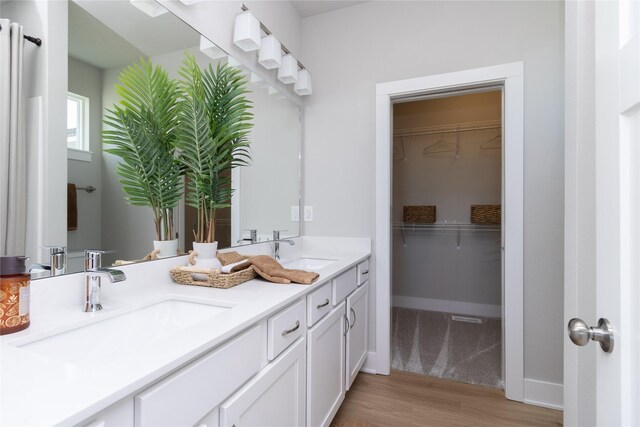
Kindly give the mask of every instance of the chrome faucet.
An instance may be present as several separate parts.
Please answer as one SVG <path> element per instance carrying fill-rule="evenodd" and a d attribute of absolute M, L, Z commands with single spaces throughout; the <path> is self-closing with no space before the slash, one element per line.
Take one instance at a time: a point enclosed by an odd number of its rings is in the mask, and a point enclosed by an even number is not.
<path fill-rule="evenodd" d="M 237 243 L 248 242 L 252 243 L 257 243 L 257 229 L 250 229 L 246 231 L 249 231 L 250 233 L 250 237 L 248 238 L 243 238 L 238 240 Z"/>
<path fill-rule="evenodd" d="M 100 302 L 101 284 L 101 276 L 108 276 L 111 282 L 120 282 L 126 280 L 125 273 L 120 270 L 101 267 L 102 255 L 108 251 L 96 250 L 84 250 L 84 257 L 85 287 L 85 297 L 84 312 L 94 312 L 102 310 L 102 306 Z"/>
<path fill-rule="evenodd" d="M 29 266 L 29 271 L 37 268 L 50 271 L 50 276 L 56 276 L 66 274 L 67 263 L 66 262 L 66 247 L 62 246 L 51 246 L 47 247 L 42 247 L 49 250 L 49 264 L 34 263 Z"/>
<path fill-rule="evenodd" d="M 280 239 L 280 232 L 283 231 L 287 231 L 285 230 L 275 230 L 273 231 L 274 253 L 274 258 L 278 260 L 280 259 L 279 248 L 280 250 L 280 243 L 288 243 L 291 245 L 295 245 L 295 241 L 288 239 Z"/>

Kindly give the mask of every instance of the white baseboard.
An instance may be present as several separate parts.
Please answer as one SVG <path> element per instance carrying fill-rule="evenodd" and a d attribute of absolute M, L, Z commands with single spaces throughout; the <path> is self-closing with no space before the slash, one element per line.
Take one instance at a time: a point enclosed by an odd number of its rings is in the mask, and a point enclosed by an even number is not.
<path fill-rule="evenodd" d="M 559 410 L 563 410 L 563 385 L 561 384 L 546 382 L 524 378 L 524 402 L 528 404 Z"/>
<path fill-rule="evenodd" d="M 489 317 L 502 317 L 502 309 L 500 305 L 496 305 L 473 303 L 435 299 L 400 296 L 393 296 L 393 306 L 396 307 L 425 310 L 461 314 Z"/>
<path fill-rule="evenodd" d="M 377 374 L 377 365 L 376 367 L 377 357 L 376 352 L 373 352 L 369 351 L 366 359 L 362 367 L 361 367 L 360 371 L 372 374 Z"/>

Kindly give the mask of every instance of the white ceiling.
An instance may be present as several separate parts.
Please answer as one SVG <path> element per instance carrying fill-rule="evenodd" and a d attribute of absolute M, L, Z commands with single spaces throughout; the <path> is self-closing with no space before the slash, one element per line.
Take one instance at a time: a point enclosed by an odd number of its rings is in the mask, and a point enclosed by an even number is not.
<path fill-rule="evenodd" d="M 329 12 L 331 11 L 348 7 L 365 2 L 367 1 L 345 1 L 323 0 L 298 0 L 291 2 L 297 10 L 301 17 L 303 18 L 318 14 Z"/>
<path fill-rule="evenodd" d="M 198 46 L 201 38 L 197 32 L 171 13 L 152 18 L 131 5 L 128 1 L 98 0 L 74 0 L 69 6 L 69 55 L 100 68 L 110 68 L 139 61 L 141 56 L 150 57 Z"/>

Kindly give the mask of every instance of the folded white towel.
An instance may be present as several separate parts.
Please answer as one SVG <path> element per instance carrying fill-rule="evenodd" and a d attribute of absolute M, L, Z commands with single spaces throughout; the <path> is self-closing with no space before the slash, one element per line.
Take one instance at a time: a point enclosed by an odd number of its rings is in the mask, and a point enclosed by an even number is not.
<path fill-rule="evenodd" d="M 232 268 L 238 265 L 245 263 L 248 260 L 242 260 L 240 261 L 226 265 L 227 266 L 222 266 L 221 271 L 223 273 L 229 274 L 230 273 Z"/>

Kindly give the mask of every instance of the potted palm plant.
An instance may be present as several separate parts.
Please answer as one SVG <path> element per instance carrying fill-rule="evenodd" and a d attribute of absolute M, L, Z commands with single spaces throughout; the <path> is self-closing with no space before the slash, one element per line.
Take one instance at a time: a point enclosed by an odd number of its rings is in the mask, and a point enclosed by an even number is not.
<path fill-rule="evenodd" d="M 248 135 L 252 126 L 249 100 L 243 95 L 247 93 L 246 81 L 238 69 L 219 63 L 215 69 L 210 65 L 202 70 L 193 55 L 186 53 L 185 59 L 179 73 L 182 78 L 180 82 L 181 96 L 179 103 L 179 120 L 177 146 L 179 153 L 178 160 L 187 179 L 186 203 L 197 210 L 197 226 L 194 230 L 194 249 L 197 253 L 195 260 L 198 266 L 207 267 L 219 267 L 215 257 L 217 250 L 217 243 L 215 239 L 215 215 L 216 209 L 230 206 L 232 192 L 229 171 L 235 167 L 249 165 L 250 159 Z"/>
<path fill-rule="evenodd" d="M 109 127 L 103 131 L 103 142 L 109 146 L 105 151 L 121 158 L 116 170 L 119 175 L 126 201 L 131 205 L 150 207 L 153 212 L 156 237 L 154 249 L 159 250 L 158 257 L 176 256 L 178 243 L 174 227 L 174 209 L 178 204 L 182 196 L 182 181 L 180 167 L 175 158 L 176 129 L 178 124 L 178 113 L 177 104 L 179 92 L 178 84 L 170 78 L 165 70 L 158 66 L 154 67 L 151 62 L 143 59 L 139 63 L 129 66 L 123 70 L 119 77 L 120 84 L 116 85 L 116 90 L 121 99 L 112 109 L 108 109 L 103 122 Z"/>

